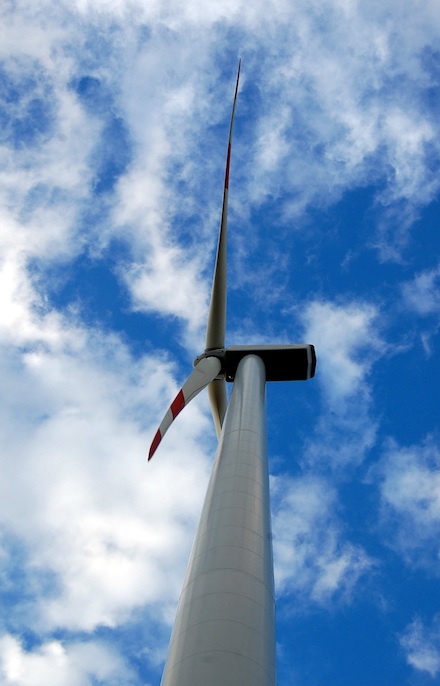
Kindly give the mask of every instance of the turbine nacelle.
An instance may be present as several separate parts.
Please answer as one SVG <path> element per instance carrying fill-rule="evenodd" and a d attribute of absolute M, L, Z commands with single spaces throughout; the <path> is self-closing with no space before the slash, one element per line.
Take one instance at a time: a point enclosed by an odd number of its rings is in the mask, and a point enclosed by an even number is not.
<path fill-rule="evenodd" d="M 294 344 L 290 345 L 257 345 L 235 346 L 208 350 L 194 359 L 193 365 L 195 369 L 203 359 L 216 358 L 221 362 L 221 369 L 215 379 L 220 380 L 224 379 L 229 382 L 234 381 L 237 368 L 239 363 L 244 356 L 251 354 L 261 357 L 265 365 L 266 371 L 266 381 L 297 381 L 308 380 L 314 376 L 316 364 L 316 358 L 314 346 L 310 344 Z"/>

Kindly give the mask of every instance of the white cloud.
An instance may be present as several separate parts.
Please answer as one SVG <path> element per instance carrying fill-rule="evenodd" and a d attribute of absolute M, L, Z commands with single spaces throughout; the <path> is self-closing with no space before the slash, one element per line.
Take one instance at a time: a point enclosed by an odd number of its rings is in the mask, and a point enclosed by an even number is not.
<path fill-rule="evenodd" d="M 425 626 L 419 618 L 416 618 L 406 629 L 400 638 L 400 643 L 406 654 L 407 662 L 415 669 L 426 672 L 434 679 L 440 671 L 440 619 L 438 615 L 434 620 L 431 627 Z"/>
<path fill-rule="evenodd" d="M 378 309 L 369 303 L 355 302 L 344 305 L 323 301 L 313 301 L 303 314 L 304 340 L 313 341 L 317 354 L 316 381 L 323 390 L 325 412 L 318 419 L 313 436 L 307 441 L 304 459 L 307 463 L 329 469 L 345 467 L 359 464 L 376 441 L 377 423 L 371 415 L 371 393 L 369 378 L 372 366 L 386 347 L 380 336 Z"/>
<path fill-rule="evenodd" d="M 330 404 L 335 407 L 340 403 L 356 394 L 366 393 L 366 381 L 373 362 L 385 347 L 378 334 L 378 310 L 368 303 L 356 302 L 343 305 L 322 301 L 314 301 L 307 308 L 303 317 L 306 340 L 312 340 L 319 354 L 319 378 Z"/>
<path fill-rule="evenodd" d="M 27 651 L 23 648 L 18 639 L 11 635 L 5 634 L 0 639 L 0 672 L 3 686 L 38 686 L 49 683 L 54 686 L 91 686 L 98 681 L 113 686 L 131 686 L 138 682 L 125 663 L 124 659 L 114 650 L 97 641 L 91 641 L 83 643 L 74 642 L 67 646 L 59 641 L 51 641 L 43 644 L 38 648 Z"/>
<path fill-rule="evenodd" d="M 388 176 L 387 187 L 380 196 L 385 204 L 409 197 L 416 205 L 430 201 L 439 186 L 425 159 L 427 146 L 437 155 L 438 125 L 421 106 L 420 93 L 432 83 L 428 63 L 420 58 L 434 41 L 437 16 L 429 2 L 410 13 L 411 2 L 396 16 L 389 2 L 366 8 L 333 1 L 316 6 L 300 2 L 294 8 L 283 2 L 268 16 L 261 3 L 213 3 L 200 9 L 198 2 L 173 5 L 160 3 L 81 2 L 76 5 L 81 17 L 93 24 L 117 21 L 116 41 L 134 39 L 139 21 L 154 30 L 136 53 L 131 49 L 116 58 L 111 50 L 107 78 L 111 78 L 111 68 L 122 86 L 119 107 L 136 140 L 155 140 L 155 133 L 162 137 L 171 158 L 183 160 L 190 140 L 192 158 L 199 149 L 196 133 L 201 131 L 204 118 L 226 114 L 227 91 L 223 87 L 215 109 L 206 105 L 212 102 L 212 78 L 220 74 L 217 66 L 206 68 L 206 64 L 217 64 L 216 46 L 228 41 L 218 22 L 227 30 L 240 16 L 241 40 L 244 61 L 243 82 L 255 80 L 263 95 L 261 105 L 255 112 L 257 141 L 253 152 L 246 146 L 246 160 L 253 172 L 244 199 L 277 194 L 278 187 L 293 190 L 299 208 L 312 201 L 326 202 L 339 196 L 343 188 L 375 182 Z M 73 56 L 81 38 L 73 21 L 61 36 L 73 45 Z M 201 189 L 211 182 L 206 174 L 207 156 L 194 175 Z M 307 140 L 297 140 L 298 121 L 308 129 Z M 55 20 L 48 40 L 61 41 Z M 261 74 L 255 73 L 254 52 L 258 51 Z M 43 17 L 32 12 L 33 25 Z M 277 51 L 267 50 L 276 39 Z M 76 11 L 69 6 L 71 20 Z M 208 40 L 214 33 L 218 41 Z"/>
<path fill-rule="evenodd" d="M 171 433 L 156 461 L 147 467 L 146 458 L 149 442 L 156 428 L 162 397 L 164 410 L 175 390 L 166 366 L 158 359 L 133 360 L 115 336 L 106 338 L 97 331 L 95 336 L 83 336 L 83 342 L 72 334 L 74 349 L 67 345 L 57 350 L 37 349 L 5 356 L 2 376 L 4 384 L 10 391 L 1 413 L 2 443 L 11 447 L 2 456 L 2 471 L 5 477 L 1 495 L 0 517 L 6 531 L 20 540 L 25 547 L 28 567 L 37 574 L 52 574 L 57 582 L 49 597 L 34 598 L 34 626 L 47 631 L 61 628 L 90 631 L 100 625 L 114 626 L 128 618 L 134 609 L 148 603 L 172 603 L 177 595 L 208 472 L 208 465 L 202 449 L 196 446 L 196 439 L 208 425 L 195 402 L 180 420 L 179 430 Z"/>
<path fill-rule="evenodd" d="M 399 230 L 405 215 L 415 217 L 417 207 L 433 199 L 438 191 L 438 177 L 427 162 L 430 156 L 438 158 L 438 124 L 423 105 L 423 91 L 434 80 L 429 71 L 429 59 L 424 60 L 433 44 L 438 15 L 432 6 L 425 6 L 420 14 L 410 11 L 411 3 L 397 16 L 389 2 L 365 6 L 327 1 L 319 6 L 296 4 L 289 30 L 284 33 L 285 42 L 277 36 L 278 49 L 263 66 L 262 86 L 267 94 L 261 103 L 257 156 L 253 163 L 252 198 L 264 200 L 268 195 L 278 198 L 280 186 L 292 195 L 285 208 L 297 215 L 309 202 L 320 205 L 333 202 L 348 187 L 386 183 L 377 198 L 385 207 L 395 206 L 394 220 L 380 236 L 376 244 L 384 252 L 388 243 L 400 249 L 408 232 Z M 269 139 L 268 132 L 284 143 L 277 162 L 270 156 L 261 156 L 260 151 Z M 398 207 L 403 198 L 408 200 L 406 208 Z M 276 13 L 271 22 L 281 20 Z"/>
<path fill-rule="evenodd" d="M 321 415 L 317 421 L 312 437 L 306 442 L 303 463 L 327 471 L 339 470 L 340 474 L 350 466 L 356 467 L 360 465 L 376 443 L 378 428 L 378 423 L 372 415 L 370 406 L 361 399 L 353 403 L 352 407 L 348 404 L 344 411 L 340 413 L 330 412 Z"/>
<path fill-rule="evenodd" d="M 202 277 L 202 265 L 197 251 L 192 257 L 170 239 L 169 206 L 172 200 L 159 170 L 166 163 L 162 152 L 158 151 L 158 157 L 154 160 L 155 152 L 150 152 L 150 160 L 147 166 L 135 167 L 120 181 L 114 215 L 115 224 L 123 233 L 132 232 L 133 257 L 131 264 L 120 266 L 119 275 L 131 291 L 133 308 L 139 311 L 160 312 L 164 315 L 179 317 L 188 324 L 192 338 L 196 336 L 206 318 L 207 306 L 207 289 Z M 145 179 L 153 179 L 148 184 Z M 144 228 L 143 234 L 138 230 Z"/>
<path fill-rule="evenodd" d="M 163 84 L 154 73 L 153 64 L 148 67 L 154 76 L 142 102 L 133 95 L 133 76 L 123 71 L 123 64 L 114 64 L 130 91 L 119 112 L 131 126 L 130 133 L 138 145 L 134 163 L 120 183 L 113 201 L 114 209 L 106 223 L 101 217 L 97 227 L 88 222 L 82 227 L 80 219 L 82 213 L 107 216 L 108 201 L 92 196 L 97 151 L 101 145 L 112 146 L 114 141 L 100 141 L 107 110 L 83 108 L 71 84 L 85 72 L 78 59 L 84 38 L 75 22 L 61 31 L 55 18 L 51 22 L 44 13 L 30 11 L 32 21 L 48 23 L 44 44 L 35 39 L 26 58 L 21 54 L 19 35 L 25 32 L 30 16 L 17 14 L 11 31 L 16 37 L 15 48 L 4 62 L 3 68 L 13 90 L 28 88 L 9 113 L 13 125 L 22 118 L 27 132 L 40 123 L 29 118 L 28 107 L 30 101 L 40 100 L 50 113 L 47 130 L 29 145 L 14 141 L 12 134 L 3 138 L 1 183 L 2 223 L 0 229 L 4 242 L 13 246 L 15 264 L 20 263 L 21 279 L 27 279 L 23 272 L 29 259 L 70 261 L 85 247 L 98 256 L 114 236 L 129 242 L 132 264 L 121 267 L 119 275 L 132 292 L 134 309 L 157 311 L 187 320 L 193 333 L 198 329 L 206 309 L 207 288 L 201 277 L 198 255 L 188 256 L 171 236 L 170 214 L 179 211 L 167 177 L 170 155 L 186 157 L 183 147 L 193 95 L 192 86 L 179 83 L 179 76 L 171 80 L 165 93 L 166 105 L 162 108 L 161 95 Z M 110 68 L 89 66 L 100 83 L 110 85 Z M 156 113 L 145 127 L 145 101 Z M 144 80 L 147 61 L 140 58 L 143 74 L 137 68 L 138 82 Z M 52 43 L 52 52 L 47 54 L 46 43 Z M 109 101 L 109 107 L 118 108 L 118 103 Z M 164 51 L 156 44 L 157 55 Z M 140 165 L 137 159 L 148 160 Z"/>
<path fill-rule="evenodd" d="M 383 523 L 389 544 L 399 550 L 407 559 L 416 565 L 428 564 L 438 574 L 438 568 L 440 521 L 440 449 L 433 438 L 428 438 L 423 444 L 406 447 L 401 447 L 395 441 L 390 441 L 379 467 L 380 489 Z"/>
<path fill-rule="evenodd" d="M 76 224 L 89 190 L 92 172 L 88 165 L 95 137 L 99 137 L 100 124 L 86 116 L 68 85 L 70 74 L 60 58 L 44 68 L 39 61 L 15 60 L 11 57 L 3 62 L 5 89 L 21 93 L 18 102 L 12 109 L 8 100 L 2 104 L 13 127 L 22 119 L 23 138 L 5 129 L 1 147 L 0 198 L 2 209 L 2 221 L 12 222 L 13 226 L 1 227 L 2 240 L 11 241 L 29 256 L 62 259 L 77 252 L 82 243 L 78 238 L 79 228 Z M 42 112 L 30 114 L 28 100 L 41 103 Z M 32 133 L 40 127 L 43 131 L 37 135 Z M 34 137 L 27 141 L 26 135 Z"/>
<path fill-rule="evenodd" d="M 273 516 L 275 575 L 278 594 L 295 594 L 295 602 L 324 604 L 336 598 L 342 598 L 346 601 L 350 600 L 361 577 L 370 573 L 374 565 L 373 561 L 361 547 L 344 540 L 341 526 L 335 513 L 337 503 L 335 490 L 328 481 L 312 476 L 306 476 L 298 479 L 272 478 L 272 487 L 274 499 Z"/>
<path fill-rule="evenodd" d="M 16 75 L 33 74 L 37 91 L 50 86 L 53 116 L 51 136 L 35 149 L 5 154 L 3 189 L 15 188 L 11 202 L 18 215 L 30 191 L 39 193 L 37 204 L 26 222 L 29 249 L 45 255 L 73 256 L 87 243 L 98 253 L 113 236 L 128 242 L 133 264 L 124 265 L 124 276 L 136 308 L 177 316 L 189 325 L 192 334 L 199 329 L 209 290 L 200 269 L 206 265 L 206 241 L 213 242 L 216 228 L 218 164 L 212 161 L 213 126 L 228 119 L 231 95 L 223 82 L 218 93 L 212 86 L 213 78 L 219 81 L 218 51 L 228 42 L 227 31 L 240 18 L 241 40 L 244 62 L 243 85 L 257 86 L 262 96 L 244 141 L 236 141 L 237 189 L 242 205 L 257 203 L 284 188 L 289 196 L 279 214 L 286 216 L 311 202 L 329 203 L 347 189 L 389 177 L 380 197 L 387 206 L 403 199 L 417 207 L 433 198 L 438 182 L 425 160 L 426 149 L 437 155 L 438 122 L 420 108 L 420 91 L 433 80 L 420 55 L 431 47 L 437 15 L 431 4 L 425 2 L 408 22 L 410 4 L 389 23 L 390 6 L 387 2 L 369 9 L 342 2 L 281 4 L 268 16 L 262 3 L 213 3 L 202 8 L 197 1 L 181 4 L 89 0 L 73 3 L 17 3 L 15 11 L 3 10 L 7 26 L 6 67 Z M 94 198 L 94 213 L 103 218 L 85 234 L 78 225 L 78 208 L 90 205 L 94 145 L 98 145 L 106 112 L 85 112 L 72 89 L 71 80 L 91 73 L 113 93 L 109 108 L 125 121 L 133 144 L 132 162 L 120 178 L 107 222 L 108 205 Z M 188 246 L 179 245 L 177 226 L 183 219 L 196 227 Z M 106 62 L 99 60 L 93 46 L 111 23 L 112 32 L 105 35 Z M 247 165 L 251 172 L 242 190 L 239 170 Z M 390 233 L 377 244 L 396 239 L 396 212 Z M 305 140 L 295 134 L 306 126 Z M 55 203 L 54 189 L 63 190 Z M 188 193 L 182 192 L 182 181 L 188 184 Z M 276 36 L 277 51 L 270 50 Z M 243 96 L 242 108 L 250 107 Z M 259 54 L 257 71 L 254 55 Z"/>
<path fill-rule="evenodd" d="M 197 400 L 184 413 L 153 463 L 146 465 L 147 448 L 160 419 L 176 389 L 172 366 L 158 356 L 135 358 L 115 334 L 92 329 L 51 309 L 36 293 L 25 266 L 24 251 L 9 249 L 1 269 L 2 324 L 0 334 L 2 388 L 6 391 L 0 409 L 0 438 L 4 449 L 1 457 L 0 518 L 7 561 L 11 540 L 21 547 L 29 589 L 35 590 L 9 609 L 9 621 L 24 628 L 30 622 L 34 631 L 50 632 L 62 629 L 91 632 L 101 625 L 113 627 L 128 619 L 135 610 L 148 604 L 163 623 L 170 622 L 170 610 L 178 595 L 195 524 L 199 513 L 209 466 L 200 440 L 210 425 Z"/>
<path fill-rule="evenodd" d="M 440 311 L 440 265 L 434 268 L 425 270 L 415 276 L 414 279 L 403 284 L 403 294 L 406 305 L 411 309 L 421 315 L 425 315 L 434 314 Z"/>

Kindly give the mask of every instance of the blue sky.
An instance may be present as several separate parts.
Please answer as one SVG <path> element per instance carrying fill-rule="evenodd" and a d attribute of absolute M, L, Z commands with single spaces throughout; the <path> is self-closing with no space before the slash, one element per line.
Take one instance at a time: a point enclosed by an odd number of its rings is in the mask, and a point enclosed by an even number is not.
<path fill-rule="evenodd" d="M 440 8 L 436 0 L 284 2 L 121 0 L 10 0 L 0 8 L 0 329 L 2 393 L 1 409 L 0 556 L 1 573 L 0 676 L 4 686 L 158 686 L 175 609 L 216 446 L 206 393 L 198 396 L 172 426 L 152 463 L 145 462 L 149 445 L 165 410 L 202 350 L 221 203 L 227 137 L 238 58 L 243 62 L 230 176 L 228 344 L 313 342 L 319 357 L 316 378 L 305 384 L 270 384 L 267 390 L 277 609 L 278 685 L 420 686 L 440 684 L 440 439 L 438 426 L 440 274 L 439 238 L 440 164 Z"/>

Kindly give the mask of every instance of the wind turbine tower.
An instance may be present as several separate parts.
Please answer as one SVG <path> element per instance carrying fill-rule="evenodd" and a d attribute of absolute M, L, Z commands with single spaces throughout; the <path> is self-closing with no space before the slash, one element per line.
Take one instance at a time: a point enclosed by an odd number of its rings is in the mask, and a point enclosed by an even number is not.
<path fill-rule="evenodd" d="M 306 380 L 314 376 L 316 359 L 313 345 L 235 346 L 225 347 L 226 311 L 226 255 L 228 194 L 232 136 L 240 73 L 239 63 L 229 134 L 222 211 L 204 352 L 194 360 L 194 369 L 171 405 L 153 440 L 149 455 L 150 460 L 174 419 L 195 395 L 207 386 L 219 443 L 209 484 L 178 607 L 161 686 L 275 686 L 275 609 L 267 450 L 265 395 L 265 381 Z M 227 404 L 226 382 L 234 382 L 231 397 Z"/>

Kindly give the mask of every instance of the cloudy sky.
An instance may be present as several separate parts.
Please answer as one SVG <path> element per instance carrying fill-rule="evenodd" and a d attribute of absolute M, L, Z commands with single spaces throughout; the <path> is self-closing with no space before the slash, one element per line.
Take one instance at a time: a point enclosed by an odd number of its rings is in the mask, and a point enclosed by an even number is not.
<path fill-rule="evenodd" d="M 0 287 L 1 403 L 0 558 L 1 572 L 0 677 L 2 686 L 158 686 L 177 601 L 217 442 L 204 392 L 178 418 L 151 463 L 146 463 L 147 450 L 162 416 L 202 349 L 221 203 L 227 137 L 238 58 L 243 58 L 230 179 L 228 343 L 314 343 L 319 357 L 316 378 L 304 384 L 269 384 L 267 391 L 277 607 L 278 686 L 375 686 L 440 684 L 440 439 L 438 426 L 440 274 L 440 6 L 437 0 L 252 0 L 2 0 L 0 11 Z"/>

